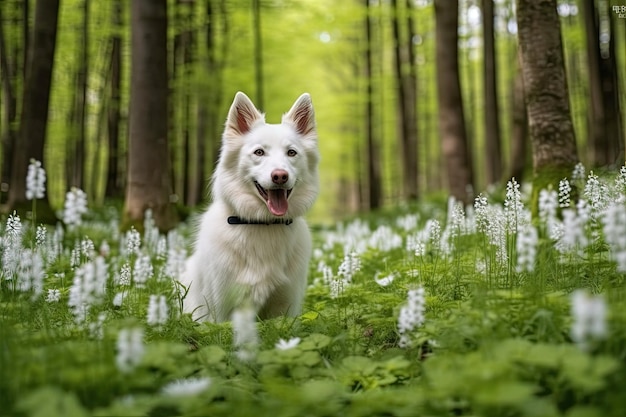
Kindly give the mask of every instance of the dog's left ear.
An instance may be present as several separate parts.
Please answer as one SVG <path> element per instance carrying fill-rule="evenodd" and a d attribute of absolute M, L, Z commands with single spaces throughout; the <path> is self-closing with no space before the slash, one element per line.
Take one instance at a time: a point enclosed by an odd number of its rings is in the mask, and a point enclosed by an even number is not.
<path fill-rule="evenodd" d="M 314 111 L 310 95 L 307 93 L 303 93 L 296 101 L 288 112 L 282 116 L 282 122 L 287 122 L 293 124 L 299 134 L 305 136 L 315 131 L 316 128 Z"/>

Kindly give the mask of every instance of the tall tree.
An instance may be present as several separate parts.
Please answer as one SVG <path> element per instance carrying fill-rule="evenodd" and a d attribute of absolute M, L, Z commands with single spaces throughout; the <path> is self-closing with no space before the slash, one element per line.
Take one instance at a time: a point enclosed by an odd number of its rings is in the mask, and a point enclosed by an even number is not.
<path fill-rule="evenodd" d="M 365 55 L 366 107 L 365 116 L 367 145 L 366 145 L 368 176 L 368 209 L 374 209 L 379 208 L 382 204 L 382 186 L 379 148 L 374 126 L 374 102 L 372 60 L 372 50 L 373 46 L 371 9 L 370 0 L 363 0 L 365 5 L 365 32 L 366 36 Z"/>
<path fill-rule="evenodd" d="M 486 150 L 486 179 L 488 184 L 494 184 L 502 179 L 501 145 L 497 86 L 497 79 L 494 31 L 494 0 L 482 0 L 483 24 L 483 56 L 484 107 L 484 114 Z"/>
<path fill-rule="evenodd" d="M 533 190 L 534 195 L 551 184 L 556 188 L 558 181 L 570 174 L 573 167 L 578 161 L 574 129 L 571 116 L 559 19 L 556 0 L 516 0 L 519 50 L 522 68 L 524 88 L 533 154 L 534 185 Z"/>
<path fill-rule="evenodd" d="M 123 170 L 121 166 L 126 160 L 122 157 L 120 143 L 120 129 L 121 115 L 120 111 L 121 99 L 122 65 L 122 40 L 121 36 L 122 28 L 122 0 L 112 0 L 112 21 L 113 31 L 110 38 L 111 46 L 109 77 L 107 120 L 108 151 L 107 162 L 107 173 L 105 191 L 105 196 L 109 198 L 120 198 L 123 194 Z"/>
<path fill-rule="evenodd" d="M 157 226 L 164 232 L 175 226 L 177 218 L 174 205 L 170 201 L 172 187 L 168 141 L 168 91 L 167 56 L 167 0 L 131 0 L 131 72 L 129 129 L 130 133 L 128 178 L 124 213 L 126 226 L 133 224 L 140 228 L 143 222 L 145 210 L 151 209 Z"/>
<path fill-rule="evenodd" d="M 17 118 L 17 100 L 15 88 L 16 74 L 15 68 L 17 64 L 11 58 L 7 51 L 7 43 L 5 37 L 5 26 L 0 24 L 0 73 L 2 85 L 2 100 L 3 98 L 1 126 L 2 126 L 1 141 L 3 154 L 1 171 L 0 176 L 0 197 L 5 195 L 3 188 L 9 183 L 11 173 L 13 153 L 13 146 L 15 145 L 16 135 L 14 126 Z M 2 10 L 0 6 L 0 22 L 4 22 Z"/>
<path fill-rule="evenodd" d="M 443 155 L 445 159 L 448 181 L 451 194 L 459 201 L 468 204 L 474 199 L 468 190 L 473 188 L 473 169 L 468 145 L 459 75 L 458 54 L 458 1 L 435 0 L 436 42 L 437 88 L 439 108 L 438 116 Z"/>
<path fill-rule="evenodd" d="M 80 34 L 77 38 L 78 42 L 78 48 L 76 76 L 75 80 L 76 84 L 74 91 L 74 101 L 72 109 L 71 126 L 72 134 L 67 142 L 67 166 L 66 170 L 67 182 L 67 186 L 72 187 L 85 188 L 84 179 L 84 165 L 86 157 L 85 148 L 86 139 L 87 89 L 88 85 L 89 55 L 89 6 L 90 0 L 83 0 L 82 5 L 82 21 L 80 30 Z"/>
<path fill-rule="evenodd" d="M 623 155 L 620 155 L 620 144 L 623 140 L 620 121 L 619 100 L 617 85 L 617 74 L 614 41 L 615 33 L 611 24 L 612 20 L 607 12 L 610 2 L 602 1 L 596 6 L 594 0 L 586 0 L 582 2 L 586 32 L 586 44 L 589 80 L 589 136 L 594 166 L 607 166 L 623 161 Z M 605 37 L 600 32 L 600 19 L 604 21 L 604 35 L 609 34 L 608 41 L 604 41 Z"/>
<path fill-rule="evenodd" d="M 264 109 L 264 95 L 263 56 L 263 49 L 261 25 L 261 0 L 252 0 L 253 29 L 254 49 L 254 71 L 256 90 L 256 97 L 255 102 L 259 109 Z"/>
<path fill-rule="evenodd" d="M 27 209 L 30 205 L 26 198 L 26 177 L 28 164 L 31 158 L 43 161 L 48 117 L 48 113 L 51 83 L 57 34 L 57 26 L 59 10 L 59 0 L 37 0 L 36 4 L 32 38 L 29 44 L 29 50 L 26 73 L 26 79 L 23 92 L 23 101 L 20 123 L 20 136 L 14 148 L 11 180 L 7 205 L 10 210 L 14 209 L 19 210 Z M 43 220 L 52 213 L 46 194 L 45 198 L 38 203 L 38 219 Z"/>
<path fill-rule="evenodd" d="M 512 115 L 511 143 L 510 152 L 511 160 L 509 173 L 507 177 L 516 179 L 519 184 L 523 181 L 526 167 L 526 163 L 529 145 L 528 144 L 528 124 L 527 111 L 524 98 L 524 87 L 521 66 L 518 70 L 514 80 L 513 92 Z"/>
<path fill-rule="evenodd" d="M 401 24 L 398 0 L 392 0 L 392 24 L 394 43 L 395 73 L 398 107 L 398 134 L 400 141 L 402 160 L 403 184 L 403 194 L 406 199 L 415 199 L 418 195 L 418 138 L 416 102 L 416 75 L 414 58 L 412 53 L 413 33 L 411 14 L 411 2 L 407 1 L 405 25 Z"/>

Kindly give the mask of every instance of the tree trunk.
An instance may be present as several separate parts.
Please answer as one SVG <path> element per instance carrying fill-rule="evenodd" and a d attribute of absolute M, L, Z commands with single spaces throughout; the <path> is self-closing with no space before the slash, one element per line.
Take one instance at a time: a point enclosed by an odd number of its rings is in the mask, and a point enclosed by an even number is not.
<path fill-rule="evenodd" d="M 515 77 L 513 91 L 512 122 L 511 147 L 511 168 L 507 180 L 514 177 L 520 184 L 523 180 L 526 166 L 528 143 L 528 123 L 527 112 L 524 97 L 524 88 L 522 72 L 520 67 Z"/>
<path fill-rule="evenodd" d="M 381 176 L 380 157 L 378 149 L 378 141 L 375 136 L 374 121 L 372 65 L 372 21 L 370 13 L 370 4 L 369 0 L 364 0 L 366 10 L 365 25 L 366 40 L 365 59 L 366 104 L 366 110 L 365 117 L 366 121 L 367 153 L 368 179 L 368 199 L 369 209 L 376 209 L 380 207 L 382 203 Z"/>
<path fill-rule="evenodd" d="M 15 64 L 10 59 L 7 53 L 7 44 L 4 35 L 4 30 L 5 26 L 0 26 L 0 71 L 2 79 L 2 96 L 3 100 L 2 113 L 2 136 L 1 140 L 2 146 L 2 166 L 0 176 L 0 203 L 3 202 L 6 190 L 10 181 L 11 170 L 12 166 L 13 148 L 15 146 L 16 134 L 14 127 L 17 115 L 17 102 L 15 90 Z M 1 8 L 0 9 L 0 21 L 4 21 Z"/>
<path fill-rule="evenodd" d="M 483 33 L 484 67 L 483 71 L 484 83 L 484 113 L 486 152 L 486 179 L 488 184 L 494 184 L 502 179 L 501 146 L 498 103 L 497 86 L 497 81 L 494 34 L 494 4 L 493 0 L 482 0 L 483 20 Z"/>
<path fill-rule="evenodd" d="M 111 36 L 111 47 L 109 84 L 109 99 L 107 117 L 108 153 L 107 162 L 107 172 L 105 192 L 105 197 L 110 198 L 122 198 L 124 189 L 122 172 L 120 165 L 125 163 L 125 159 L 122 156 L 120 148 L 120 105 L 121 79 L 122 41 L 120 33 L 122 28 L 122 0 L 113 0 L 112 22 L 115 33 Z"/>
<path fill-rule="evenodd" d="M 448 182 L 451 194 L 459 201 L 468 204 L 472 202 L 473 176 L 471 158 L 468 146 L 459 76 L 458 55 L 458 3 L 441 0 L 435 0 L 436 40 L 437 88 L 439 108 L 438 116 L 443 155 L 445 159 Z"/>
<path fill-rule="evenodd" d="M 76 120 L 74 144 L 75 144 L 72 171 L 72 181 L 67 185 L 85 189 L 85 174 L 84 163 L 86 159 L 85 145 L 86 139 L 86 99 L 88 84 L 88 76 L 89 64 L 88 60 L 89 54 L 89 0 L 83 0 L 83 18 L 81 32 L 81 36 L 79 51 L 79 65 L 77 74 L 76 105 Z"/>
<path fill-rule="evenodd" d="M 402 158 L 403 186 L 403 195 L 405 199 L 416 199 L 418 195 L 418 165 L 416 99 L 416 86 L 414 66 L 412 59 L 412 35 L 410 15 L 410 9 L 406 9 L 407 17 L 406 36 L 403 36 L 400 21 L 397 0 L 392 0 L 392 23 L 394 43 L 395 73 L 398 103 L 398 133 Z"/>
<path fill-rule="evenodd" d="M 174 205 L 170 201 L 172 188 L 168 142 L 168 85 L 167 62 L 167 0 L 133 0 L 131 4 L 131 61 L 129 166 L 125 206 L 125 228 L 134 225 L 138 230 L 142 228 L 145 211 L 151 209 L 157 226 L 162 231 L 167 231 L 174 227 L 177 219 Z"/>
<path fill-rule="evenodd" d="M 264 93 L 263 78 L 264 80 L 263 71 L 263 53 L 262 42 L 261 19 L 261 0 L 252 0 L 253 10 L 252 8 L 253 20 L 254 58 L 254 70 L 256 90 L 256 97 L 254 101 L 259 109 L 264 109 Z"/>
<path fill-rule="evenodd" d="M 7 205 L 10 210 L 24 211 L 31 207 L 26 198 L 26 177 L 28 164 L 31 158 L 43 161 L 45 144 L 51 83 L 57 32 L 57 25 L 59 10 L 59 0 L 37 0 L 35 12 L 32 41 L 29 45 L 27 72 L 24 88 L 23 106 L 20 123 L 20 137 L 14 148 L 11 180 Z M 38 219 L 44 221 L 54 217 L 46 194 L 44 199 L 38 201 Z"/>
<path fill-rule="evenodd" d="M 517 12 L 519 47 L 530 133 L 533 150 L 533 166 L 535 178 L 534 193 L 552 183 L 556 190 L 557 182 L 570 174 L 571 170 L 578 161 L 575 137 L 569 105 L 568 89 L 564 63 L 559 17 L 557 13 L 556 0 L 517 0 Z"/>

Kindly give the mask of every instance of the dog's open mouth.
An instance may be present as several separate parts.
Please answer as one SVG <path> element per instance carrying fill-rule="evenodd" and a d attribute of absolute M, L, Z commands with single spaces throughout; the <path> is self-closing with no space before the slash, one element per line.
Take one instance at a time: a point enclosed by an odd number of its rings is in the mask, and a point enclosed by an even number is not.
<path fill-rule="evenodd" d="M 281 216 L 285 215 L 288 209 L 288 198 L 292 191 L 292 189 L 278 188 L 270 189 L 266 189 L 262 187 L 259 183 L 255 181 L 254 183 L 259 193 L 266 203 L 269 211 L 276 216 Z"/>

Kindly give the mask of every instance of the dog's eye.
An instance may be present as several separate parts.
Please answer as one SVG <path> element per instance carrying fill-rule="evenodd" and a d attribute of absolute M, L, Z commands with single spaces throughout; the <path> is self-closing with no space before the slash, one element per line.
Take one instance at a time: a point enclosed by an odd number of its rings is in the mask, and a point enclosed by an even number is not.
<path fill-rule="evenodd" d="M 264 156 L 265 153 L 263 149 L 256 149 L 254 152 L 255 155 L 258 156 Z"/>
<path fill-rule="evenodd" d="M 289 149 L 287 153 L 287 154 L 289 157 L 293 157 L 297 155 L 297 152 L 295 150 L 291 149 Z"/>

